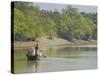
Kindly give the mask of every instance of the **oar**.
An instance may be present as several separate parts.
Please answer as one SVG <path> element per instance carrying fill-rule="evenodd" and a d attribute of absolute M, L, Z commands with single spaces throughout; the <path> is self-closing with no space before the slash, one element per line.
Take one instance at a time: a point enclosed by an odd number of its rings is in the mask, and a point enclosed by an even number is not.
<path fill-rule="evenodd" d="M 45 55 L 41 55 L 46 58 L 48 56 Z"/>
<path fill-rule="evenodd" d="M 46 58 L 47 56 L 43 54 L 42 50 L 39 49 L 42 54 L 41 55 L 41 56 Z"/>

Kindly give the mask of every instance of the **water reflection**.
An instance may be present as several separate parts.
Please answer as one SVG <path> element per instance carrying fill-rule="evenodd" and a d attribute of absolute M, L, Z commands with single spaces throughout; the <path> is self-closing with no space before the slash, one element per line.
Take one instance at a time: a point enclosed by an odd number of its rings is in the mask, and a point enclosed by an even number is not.
<path fill-rule="evenodd" d="M 88 54 L 89 53 L 97 51 L 96 50 L 96 48 L 92 48 L 91 46 L 91 48 L 87 47 L 83 48 L 85 47 L 65 47 L 63 48 L 57 49 L 49 48 L 45 53 L 50 57 L 57 57 L 70 58 L 78 58 L 82 56 L 87 56 Z M 83 55 L 83 53 L 84 53 L 84 54 Z M 85 55 L 85 53 L 86 53 L 86 54 Z"/>
<path fill-rule="evenodd" d="M 27 68 L 28 68 L 32 67 L 33 71 L 34 72 L 38 72 L 38 68 L 39 62 L 38 60 L 36 61 L 27 61 Z"/>
<path fill-rule="evenodd" d="M 36 61 L 27 61 L 25 54 L 25 50 L 16 50 L 14 55 L 15 55 L 14 57 L 15 61 L 14 59 L 15 69 L 16 73 L 26 73 L 39 72 L 43 72 L 58 71 L 72 70 L 87 69 L 93 69 L 97 67 L 97 50 L 96 52 L 97 48 L 95 47 L 60 47 L 62 48 L 56 47 L 49 47 L 51 48 L 46 48 L 48 49 L 44 51 L 44 54 L 47 55 L 47 58 L 45 58 L 41 57 L 41 59 Z"/>

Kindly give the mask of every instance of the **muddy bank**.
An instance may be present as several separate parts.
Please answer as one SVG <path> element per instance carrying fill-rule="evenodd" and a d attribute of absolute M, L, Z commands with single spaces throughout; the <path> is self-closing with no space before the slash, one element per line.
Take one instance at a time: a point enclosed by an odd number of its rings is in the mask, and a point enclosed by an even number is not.
<path fill-rule="evenodd" d="M 41 39 L 37 40 L 39 41 L 39 45 L 42 49 L 43 48 L 50 46 L 64 45 L 83 45 L 86 44 L 84 45 L 93 44 L 97 44 L 97 41 L 95 40 L 87 40 L 89 41 L 81 40 L 74 40 L 70 41 L 58 38 L 56 38 L 51 40 L 49 39 Z M 36 44 L 36 42 L 32 41 L 14 41 L 14 48 L 30 48 Z"/>

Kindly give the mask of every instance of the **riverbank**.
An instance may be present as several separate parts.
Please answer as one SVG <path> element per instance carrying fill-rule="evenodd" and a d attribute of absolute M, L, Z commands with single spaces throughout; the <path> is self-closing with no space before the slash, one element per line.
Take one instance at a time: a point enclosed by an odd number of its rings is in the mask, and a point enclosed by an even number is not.
<path fill-rule="evenodd" d="M 97 44 L 97 41 L 95 40 L 87 40 L 89 41 L 81 40 L 74 40 L 70 41 L 59 38 L 55 38 L 51 40 L 50 39 L 46 39 L 40 38 L 42 39 L 38 39 L 39 43 L 39 46 L 42 48 L 50 46 L 55 46 L 59 45 L 57 46 L 62 45 L 82 45 L 86 44 L 84 45 L 93 44 Z M 30 48 L 37 43 L 33 41 L 15 41 L 14 44 L 14 48 Z"/>

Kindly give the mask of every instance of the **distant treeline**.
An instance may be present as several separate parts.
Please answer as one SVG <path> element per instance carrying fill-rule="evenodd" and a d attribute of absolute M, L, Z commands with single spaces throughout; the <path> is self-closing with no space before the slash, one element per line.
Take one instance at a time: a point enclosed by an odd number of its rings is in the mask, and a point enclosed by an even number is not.
<path fill-rule="evenodd" d="M 44 36 L 48 36 L 52 39 L 53 37 L 57 37 L 62 38 L 67 40 L 78 39 L 88 40 L 89 39 L 96 39 L 97 37 L 97 13 L 89 13 L 81 12 L 77 9 L 79 8 L 74 8 L 73 6 L 69 6 L 65 8 L 60 12 L 56 9 L 54 11 L 42 10 L 44 9 L 40 10 L 41 9 L 37 6 L 33 4 L 35 3 L 27 2 L 14 2 L 14 13 L 12 10 L 12 18 L 14 15 L 14 39 L 17 40 L 34 40 L 38 37 Z"/>

